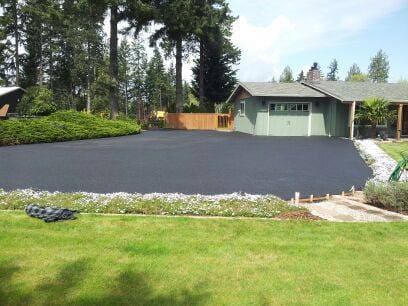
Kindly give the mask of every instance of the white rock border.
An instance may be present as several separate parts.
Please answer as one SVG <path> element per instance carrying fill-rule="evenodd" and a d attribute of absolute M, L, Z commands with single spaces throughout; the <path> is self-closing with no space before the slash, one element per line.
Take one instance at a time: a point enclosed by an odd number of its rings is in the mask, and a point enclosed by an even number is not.
<path fill-rule="evenodd" d="M 372 169 L 374 177 L 372 179 L 373 181 L 378 182 L 387 182 L 391 174 L 397 165 L 397 162 L 393 159 L 379 147 L 374 139 L 365 139 L 361 140 L 354 140 L 354 144 L 362 157 Z M 408 181 L 408 174 L 406 170 L 401 177 L 401 181 Z"/>

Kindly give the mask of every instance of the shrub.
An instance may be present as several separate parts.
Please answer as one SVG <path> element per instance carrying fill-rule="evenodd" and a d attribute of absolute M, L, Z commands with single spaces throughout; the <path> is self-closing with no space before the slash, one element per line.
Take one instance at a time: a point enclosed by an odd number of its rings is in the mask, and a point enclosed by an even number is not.
<path fill-rule="evenodd" d="M 388 209 L 399 212 L 406 213 L 408 212 L 408 182 L 402 182 L 380 183 L 374 182 L 370 181 L 372 182 L 368 182 L 364 190 L 365 197 L 370 204 L 378 207 L 382 207 Z"/>
<path fill-rule="evenodd" d="M 73 111 L 55 112 L 49 116 L 40 118 L 11 120 L 0 121 L 0 145 L 9 145 L 44 142 L 51 142 L 108 137 L 119 136 L 140 133 L 140 126 L 134 121 L 126 120 L 111 120 L 105 119 L 85 113 Z"/>
<path fill-rule="evenodd" d="M 47 88 L 43 86 L 36 86 L 28 89 L 27 92 L 23 97 L 18 107 L 18 113 L 39 116 L 44 116 L 49 115 L 56 112 L 57 108 L 53 102 L 53 95 L 52 91 Z"/>

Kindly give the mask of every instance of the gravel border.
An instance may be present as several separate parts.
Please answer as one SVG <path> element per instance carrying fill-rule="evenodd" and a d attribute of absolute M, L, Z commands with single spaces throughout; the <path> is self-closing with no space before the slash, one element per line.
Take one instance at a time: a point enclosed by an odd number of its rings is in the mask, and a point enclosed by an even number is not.
<path fill-rule="evenodd" d="M 398 163 L 393 159 L 379 147 L 374 139 L 364 139 L 362 140 L 355 140 L 354 143 L 357 149 L 362 157 L 372 169 L 374 177 L 370 180 L 377 182 L 387 182 L 391 174 L 394 170 Z M 406 170 L 401 177 L 401 181 L 408 181 L 408 174 Z"/>

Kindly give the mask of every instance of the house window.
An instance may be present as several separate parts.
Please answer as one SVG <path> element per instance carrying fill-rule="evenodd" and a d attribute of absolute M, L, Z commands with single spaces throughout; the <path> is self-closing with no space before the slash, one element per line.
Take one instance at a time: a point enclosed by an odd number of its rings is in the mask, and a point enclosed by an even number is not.
<path fill-rule="evenodd" d="M 240 116 L 245 116 L 245 101 L 241 101 L 240 104 Z"/>
<path fill-rule="evenodd" d="M 309 104 L 293 103 L 274 103 L 270 104 L 270 111 L 273 112 L 281 112 L 285 111 L 294 112 L 309 112 Z"/>

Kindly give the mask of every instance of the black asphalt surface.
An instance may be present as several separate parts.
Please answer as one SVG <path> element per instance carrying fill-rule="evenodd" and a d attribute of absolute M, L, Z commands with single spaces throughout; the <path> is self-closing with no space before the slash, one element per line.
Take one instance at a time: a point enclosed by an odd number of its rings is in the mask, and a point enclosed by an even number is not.
<path fill-rule="evenodd" d="M 84 191 L 101 193 L 122 192 L 157 193 L 177 192 L 188 194 L 221 194 L 241 191 L 252 194 L 274 194 L 284 198 L 291 198 L 296 190 L 303 196 L 315 195 L 336 194 L 353 186 L 360 189 L 372 174 L 350 141 L 343 139 L 323 137 L 262 137 L 243 134 L 208 131 L 187 131 L 162 130 L 145 132 L 141 135 L 46 144 L 40 144 L 0 147 L 0 188 L 7 190 L 22 188 L 32 188 L 41 190 L 69 192 L 74 191 Z"/>

